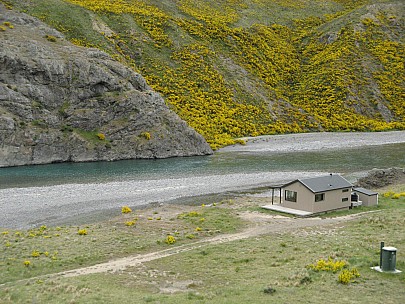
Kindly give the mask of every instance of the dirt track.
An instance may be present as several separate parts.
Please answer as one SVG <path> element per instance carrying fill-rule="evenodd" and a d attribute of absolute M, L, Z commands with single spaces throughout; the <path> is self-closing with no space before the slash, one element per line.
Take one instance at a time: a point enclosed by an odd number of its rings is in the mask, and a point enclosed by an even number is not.
<path fill-rule="evenodd" d="M 323 219 L 319 218 L 292 218 L 288 217 L 263 214 L 254 212 L 245 212 L 239 215 L 251 223 L 248 228 L 238 233 L 218 235 L 214 237 L 192 243 L 174 247 L 159 251 L 138 255 L 131 256 L 91 266 L 58 273 L 51 275 L 52 276 L 73 277 L 90 274 L 121 271 L 128 267 L 132 267 L 143 263 L 158 259 L 201 248 L 205 246 L 230 242 L 249 238 L 267 234 L 289 232 L 308 227 L 336 225 L 358 218 L 363 214 L 356 214 L 340 217 Z"/>

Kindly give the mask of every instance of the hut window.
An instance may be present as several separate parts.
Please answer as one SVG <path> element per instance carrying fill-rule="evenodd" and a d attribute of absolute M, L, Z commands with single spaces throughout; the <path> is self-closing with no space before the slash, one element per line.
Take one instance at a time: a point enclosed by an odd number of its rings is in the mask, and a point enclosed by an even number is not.
<path fill-rule="evenodd" d="M 285 190 L 285 200 L 287 201 L 296 202 L 297 200 L 297 192 L 288 190 Z"/>
<path fill-rule="evenodd" d="M 342 190 L 342 192 L 348 192 L 349 190 L 350 189 L 346 189 Z"/>
<path fill-rule="evenodd" d="M 325 201 L 324 200 L 325 194 L 323 193 L 318 193 L 320 194 L 315 194 L 315 202 Z"/>

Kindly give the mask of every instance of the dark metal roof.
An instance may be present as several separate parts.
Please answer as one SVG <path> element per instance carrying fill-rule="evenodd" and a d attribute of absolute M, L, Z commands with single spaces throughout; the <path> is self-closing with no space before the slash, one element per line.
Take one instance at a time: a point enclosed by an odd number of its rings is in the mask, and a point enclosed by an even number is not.
<path fill-rule="evenodd" d="M 284 187 L 296 182 L 299 182 L 309 189 L 311 192 L 315 193 L 329 191 L 339 189 L 347 188 L 351 188 L 353 185 L 344 178 L 337 174 L 332 174 L 313 178 L 303 179 L 298 179 L 294 181 L 284 185 Z"/>
<path fill-rule="evenodd" d="M 357 192 L 367 195 L 371 196 L 373 195 L 377 195 L 378 193 L 361 187 L 356 187 L 352 189 L 356 192 Z"/>

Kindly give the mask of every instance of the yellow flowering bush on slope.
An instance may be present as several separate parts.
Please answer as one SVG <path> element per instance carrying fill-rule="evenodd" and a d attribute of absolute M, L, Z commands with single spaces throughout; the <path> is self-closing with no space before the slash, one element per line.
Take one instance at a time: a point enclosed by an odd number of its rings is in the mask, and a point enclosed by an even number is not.
<path fill-rule="evenodd" d="M 70 0 L 68 1 L 98 13 L 131 14 L 140 25 L 147 31 L 151 38 L 155 40 L 156 46 L 160 47 L 164 45 L 166 46 L 170 46 L 171 42 L 168 36 L 164 32 L 164 28 L 169 18 L 166 14 L 155 6 L 149 5 L 142 1 L 106 0 Z"/>
<path fill-rule="evenodd" d="M 386 41 L 380 41 L 384 34 L 378 29 L 368 26 L 362 31 L 357 31 L 350 26 L 345 26 L 338 32 L 335 42 L 324 42 L 318 35 L 311 39 L 303 54 L 306 63 L 301 70 L 299 76 L 300 80 L 297 85 L 292 103 L 301 108 L 322 125 L 323 129 L 330 131 L 339 130 L 384 130 L 404 127 L 404 110 L 405 93 L 404 88 L 405 82 L 404 73 L 400 73 L 405 58 L 403 48 L 398 42 Z M 383 120 L 380 112 L 376 111 L 375 86 L 372 82 L 376 79 L 378 83 L 378 88 L 385 98 L 387 106 L 396 117 L 390 123 Z M 375 56 L 369 66 L 365 68 L 364 57 L 367 52 L 369 56 Z M 373 73 L 373 80 L 368 76 Z"/>
<path fill-rule="evenodd" d="M 238 142 L 234 138 L 246 136 L 319 130 L 333 131 L 340 130 L 357 131 L 372 130 L 376 131 L 405 128 L 404 57 L 403 41 L 393 39 L 396 35 L 387 35 L 387 29 L 392 32 L 401 31 L 395 27 L 397 16 L 382 12 L 371 18 L 356 17 L 356 22 L 348 15 L 372 1 L 366 0 L 335 0 L 332 9 L 322 15 L 310 12 L 314 1 L 268 0 L 245 1 L 241 0 L 181 0 L 169 3 L 153 0 L 59 0 L 83 8 L 99 16 L 111 29 L 113 34 L 97 33 L 105 44 L 98 46 L 111 53 L 113 57 L 141 72 L 151 86 L 163 95 L 171 108 L 207 139 L 213 149 Z M 304 17 L 283 24 L 260 22 L 245 19 L 250 11 L 270 4 L 279 6 L 289 12 L 304 12 Z M 95 46 L 90 38 L 70 37 L 78 45 Z M 236 69 L 246 76 L 237 78 L 232 72 Z M 54 24 L 61 30 L 65 29 L 62 21 Z"/>
<path fill-rule="evenodd" d="M 264 105 L 252 105 L 239 103 L 234 100 L 232 91 L 227 87 L 224 78 L 214 67 L 212 60 L 217 55 L 207 47 L 197 44 L 192 44 L 172 54 L 172 59 L 180 65 L 177 69 L 167 69 L 161 78 L 160 89 L 176 112 L 194 128 L 204 136 L 214 149 L 220 146 L 234 143 L 233 138 L 243 135 L 249 135 L 254 136 L 270 132 L 270 126 L 271 118 Z"/>

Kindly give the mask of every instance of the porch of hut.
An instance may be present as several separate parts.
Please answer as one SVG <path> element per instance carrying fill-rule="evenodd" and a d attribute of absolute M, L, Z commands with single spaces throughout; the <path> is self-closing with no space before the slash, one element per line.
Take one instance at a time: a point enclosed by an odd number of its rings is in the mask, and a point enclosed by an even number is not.
<path fill-rule="evenodd" d="M 271 205 L 265 205 L 261 208 L 266 209 L 279 212 L 284 213 L 290 214 L 302 217 L 309 216 L 313 214 L 313 213 L 306 211 L 285 207 L 282 205 L 283 189 L 284 184 L 278 184 L 276 185 L 272 185 L 268 186 L 271 190 Z M 280 195 L 278 199 L 276 199 L 275 194 L 275 190 L 278 190 Z"/>
<path fill-rule="evenodd" d="M 284 184 L 278 184 L 276 185 L 272 185 L 268 186 L 271 190 L 271 205 L 274 205 L 275 201 L 275 190 L 278 190 L 280 194 L 279 197 L 278 204 L 280 204 L 281 206 L 282 200 L 282 188 Z"/>

